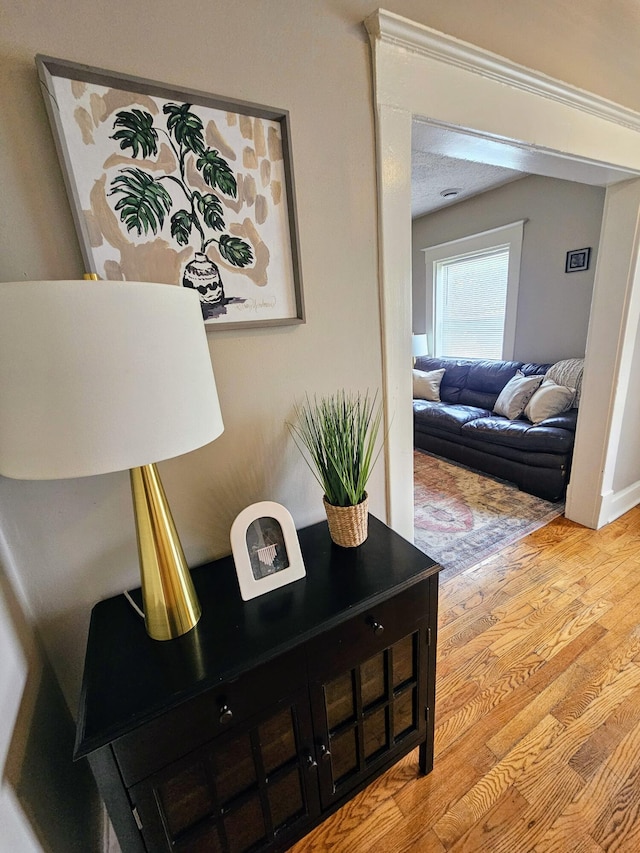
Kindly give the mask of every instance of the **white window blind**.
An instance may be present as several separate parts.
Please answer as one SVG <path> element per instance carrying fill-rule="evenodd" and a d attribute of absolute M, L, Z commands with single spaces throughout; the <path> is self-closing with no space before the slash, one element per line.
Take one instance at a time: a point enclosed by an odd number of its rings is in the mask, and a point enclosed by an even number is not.
<path fill-rule="evenodd" d="M 502 359 L 507 299 L 509 260 L 509 245 L 503 245 L 470 255 L 443 260 L 436 263 L 435 267 L 435 351 L 436 355 L 493 359 Z"/>
<path fill-rule="evenodd" d="M 432 354 L 439 356 L 491 359 L 512 359 L 514 355 L 521 256 L 525 219 L 513 223 L 429 247 L 424 249 L 426 268 L 426 328 Z"/>

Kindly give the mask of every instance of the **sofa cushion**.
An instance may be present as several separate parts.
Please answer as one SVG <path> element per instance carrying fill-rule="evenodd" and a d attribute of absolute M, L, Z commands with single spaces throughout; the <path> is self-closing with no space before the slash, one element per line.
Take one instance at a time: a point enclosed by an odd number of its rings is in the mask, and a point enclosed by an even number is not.
<path fill-rule="evenodd" d="M 478 418 L 465 424 L 461 429 L 461 434 L 490 445 L 502 445 L 530 452 L 547 452 L 559 454 L 566 453 L 572 449 L 574 441 L 574 435 L 573 431 L 550 425 L 546 422 L 534 426 L 526 420 L 511 420 L 495 417 Z"/>
<path fill-rule="evenodd" d="M 485 418 L 491 416 L 491 411 L 484 409 L 469 406 L 453 405 L 442 402 L 433 402 L 422 400 L 414 400 L 413 404 L 415 424 L 417 429 L 423 429 L 427 430 L 433 428 L 445 432 L 459 435 L 464 425 L 479 418 Z"/>
<path fill-rule="evenodd" d="M 530 421 L 535 424 L 568 410 L 571 406 L 575 396 L 575 388 L 570 388 L 557 384 L 546 377 L 531 398 L 525 408 L 524 415 Z"/>
<path fill-rule="evenodd" d="M 431 371 L 424 371 L 413 369 L 413 398 L 436 402 L 440 402 L 440 397 L 439 390 L 442 379 L 445 373 L 445 368 Z"/>
<path fill-rule="evenodd" d="M 493 408 L 493 411 L 509 419 L 515 419 L 520 417 L 531 398 L 542 382 L 543 376 L 525 376 L 521 371 L 517 371 L 516 375 L 507 383 L 500 393 Z"/>

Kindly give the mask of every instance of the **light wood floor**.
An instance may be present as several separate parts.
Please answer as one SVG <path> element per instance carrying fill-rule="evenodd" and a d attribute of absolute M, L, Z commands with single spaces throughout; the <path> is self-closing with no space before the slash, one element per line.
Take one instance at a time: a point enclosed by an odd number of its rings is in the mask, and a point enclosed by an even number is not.
<path fill-rule="evenodd" d="M 502 853 L 600 853 L 604 851 L 640 852 L 640 507 L 599 531 L 592 531 L 560 518 L 467 573 L 441 575 L 437 681 L 435 769 L 424 778 L 417 775 L 417 753 L 408 756 L 294 847 L 295 853 L 330 851 L 334 853 L 440 853 L 444 851 Z"/>

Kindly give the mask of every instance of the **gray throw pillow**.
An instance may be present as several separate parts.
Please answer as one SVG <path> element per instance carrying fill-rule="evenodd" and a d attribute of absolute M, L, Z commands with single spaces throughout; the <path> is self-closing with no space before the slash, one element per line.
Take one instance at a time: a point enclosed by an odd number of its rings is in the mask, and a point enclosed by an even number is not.
<path fill-rule="evenodd" d="M 517 419 L 523 412 L 529 401 L 542 382 L 543 375 L 525 376 L 521 371 L 517 371 L 516 375 L 506 384 L 500 393 L 493 408 L 495 413 L 512 420 Z"/>
<path fill-rule="evenodd" d="M 422 371 L 417 369 L 413 369 L 413 398 L 436 402 L 440 402 L 440 396 L 439 391 L 441 382 L 446 369 L 438 369 L 430 371 Z"/>

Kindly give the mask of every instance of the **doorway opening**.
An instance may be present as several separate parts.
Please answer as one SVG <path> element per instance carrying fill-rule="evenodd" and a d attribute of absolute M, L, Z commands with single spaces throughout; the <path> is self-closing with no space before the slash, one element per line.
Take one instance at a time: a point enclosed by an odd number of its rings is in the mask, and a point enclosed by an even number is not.
<path fill-rule="evenodd" d="M 629 180 L 640 175 L 640 115 L 516 64 L 380 9 L 365 22 L 373 48 L 380 211 L 380 263 L 385 412 L 390 429 L 386 447 L 388 523 L 409 538 L 413 531 L 411 378 L 405 366 L 410 362 L 411 293 L 410 180 L 412 116 L 417 116 L 436 132 L 453 135 L 475 150 L 475 158 L 488 162 L 498 148 L 508 166 L 544 158 L 557 169 L 596 170 L 607 189 L 604 221 L 586 357 L 583 409 L 577 436 L 570 501 L 574 520 L 592 527 L 605 523 L 621 505 L 608 498 L 616 471 L 622 412 L 633 394 L 628 367 L 633 357 L 637 314 L 635 270 L 637 242 L 635 224 L 640 203 L 640 182 Z M 640 501 L 640 473 L 625 495 L 625 500 Z"/>
<path fill-rule="evenodd" d="M 581 181 L 568 181 L 569 170 L 560 178 L 554 165 L 532 164 L 541 175 L 498 166 L 496 155 L 490 165 L 448 156 L 448 151 L 463 149 L 464 140 L 438 132 L 438 152 L 429 151 L 424 123 L 414 117 L 412 131 L 412 332 L 427 333 L 428 359 L 419 359 L 415 366 L 429 371 L 444 366 L 439 356 L 549 364 L 568 359 L 584 361 L 595 266 L 577 276 L 565 274 L 566 247 L 588 242 L 597 258 L 605 194 L 596 173 L 580 174 Z M 536 450 L 537 437 L 524 417 L 538 418 L 533 410 L 518 417 L 502 449 L 498 432 L 477 457 L 460 445 L 477 442 L 485 433 L 472 431 L 476 423 L 466 424 L 458 438 L 462 414 L 436 403 L 419 400 L 413 404 L 421 423 L 415 439 L 420 450 L 414 456 L 414 542 L 448 568 L 451 562 L 462 568 L 527 534 L 564 512 L 564 499 L 557 484 L 564 456 L 547 456 L 541 463 L 554 465 L 553 473 L 537 468 L 536 454 L 529 453 L 530 474 L 514 474 L 524 491 L 519 491 L 502 456 L 525 462 L 527 447 Z M 479 397 L 472 401 L 470 389 L 458 402 L 467 404 L 467 415 L 493 423 L 492 404 Z M 564 427 L 562 442 L 573 439 L 576 411 L 557 415 L 554 428 Z M 506 287 L 506 268 L 495 269 L 492 260 L 498 250 L 514 259 Z M 452 200 L 444 200 L 441 188 L 456 185 L 459 194 Z M 442 387 L 445 401 L 454 402 L 445 377 Z M 564 396 L 556 402 L 566 409 L 576 406 Z M 451 314 L 451 330 L 440 329 Z M 446 296 L 442 317 L 437 312 Z M 490 390 L 471 382 L 472 389 Z M 447 275 L 438 280 L 442 264 Z M 414 397 L 421 397 L 419 383 Z"/>

